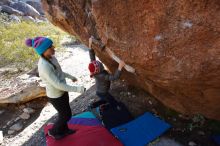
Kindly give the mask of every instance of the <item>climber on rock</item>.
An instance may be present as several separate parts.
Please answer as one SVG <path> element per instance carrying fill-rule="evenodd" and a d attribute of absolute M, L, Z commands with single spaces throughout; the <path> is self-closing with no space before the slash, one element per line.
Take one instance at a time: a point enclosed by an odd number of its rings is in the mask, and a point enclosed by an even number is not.
<path fill-rule="evenodd" d="M 113 75 L 107 72 L 107 70 L 105 70 L 103 65 L 100 61 L 96 60 L 95 53 L 92 47 L 93 38 L 91 37 L 89 40 L 89 53 L 91 62 L 89 64 L 88 68 L 90 72 L 90 77 L 95 79 L 96 90 L 96 94 L 100 99 L 100 101 L 96 102 L 93 104 L 92 104 L 90 108 L 93 108 L 105 103 L 116 104 L 116 100 L 114 98 L 109 92 L 111 81 L 117 80 L 120 77 L 122 68 L 125 66 L 125 62 L 120 60 L 118 68 Z"/>

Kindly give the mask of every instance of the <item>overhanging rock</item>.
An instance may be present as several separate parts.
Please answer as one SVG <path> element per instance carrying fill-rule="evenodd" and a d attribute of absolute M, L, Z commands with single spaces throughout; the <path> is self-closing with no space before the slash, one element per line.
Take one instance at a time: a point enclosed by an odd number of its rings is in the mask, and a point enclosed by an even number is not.
<path fill-rule="evenodd" d="M 88 45 L 88 40 L 91 35 L 101 42 L 105 44 L 118 58 L 122 59 L 129 65 L 135 69 L 135 74 L 127 72 L 123 73 L 123 78 L 134 85 L 142 87 L 167 106 L 186 114 L 194 114 L 199 113 L 205 115 L 206 117 L 220 120 L 220 38 L 220 0 L 205 0 L 199 1 L 177 0 L 154 0 L 150 1 L 144 0 L 65 0 L 42 0 L 46 15 L 52 23 L 73 35 L 79 36 L 84 43 Z M 106 66 L 112 71 L 117 67 L 117 63 L 111 59 L 106 51 L 101 51 L 98 45 L 94 46 L 97 55 Z"/>

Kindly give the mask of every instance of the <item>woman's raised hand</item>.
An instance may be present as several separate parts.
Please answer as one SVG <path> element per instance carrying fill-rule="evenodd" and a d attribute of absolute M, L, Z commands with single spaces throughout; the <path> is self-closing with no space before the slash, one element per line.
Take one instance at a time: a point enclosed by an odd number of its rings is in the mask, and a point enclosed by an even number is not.
<path fill-rule="evenodd" d="M 92 48 L 93 37 L 92 35 L 89 39 L 89 48 L 92 49 L 91 46 Z"/>
<path fill-rule="evenodd" d="M 119 63 L 118 69 L 121 70 L 122 70 L 122 68 L 126 65 L 124 61 L 121 60 Z"/>

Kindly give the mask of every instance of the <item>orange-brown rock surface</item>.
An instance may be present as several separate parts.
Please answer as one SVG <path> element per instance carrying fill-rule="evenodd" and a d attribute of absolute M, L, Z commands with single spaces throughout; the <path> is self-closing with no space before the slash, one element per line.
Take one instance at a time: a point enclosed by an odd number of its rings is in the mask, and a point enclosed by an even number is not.
<path fill-rule="evenodd" d="M 83 42 L 88 45 L 88 39 L 91 35 L 100 40 L 121 59 L 136 70 L 135 74 L 124 72 L 123 77 L 131 83 L 138 86 L 142 87 L 167 106 L 183 113 L 191 114 L 200 113 L 207 117 L 220 120 L 220 0 L 123 0 L 42 0 L 43 7 L 48 18 L 51 22 L 71 34 L 78 35 Z M 118 64 L 112 60 L 105 51 L 101 52 L 99 46 L 94 46 L 98 57 L 113 71 Z"/>

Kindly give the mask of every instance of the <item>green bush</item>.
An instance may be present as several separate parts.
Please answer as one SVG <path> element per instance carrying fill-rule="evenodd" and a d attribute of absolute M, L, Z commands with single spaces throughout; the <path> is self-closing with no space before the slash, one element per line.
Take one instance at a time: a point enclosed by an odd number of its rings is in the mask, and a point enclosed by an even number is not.
<path fill-rule="evenodd" d="M 1 14 L 0 19 L 0 67 L 13 63 L 14 64 L 15 63 L 17 68 L 22 68 L 26 67 L 31 68 L 35 64 L 38 59 L 38 57 L 33 48 L 26 47 L 25 43 L 25 39 L 28 38 L 33 38 L 37 36 L 45 36 L 49 37 L 53 40 L 56 47 L 59 48 L 60 46 L 60 41 L 64 36 L 68 35 L 67 33 L 47 22 L 41 23 L 28 22 L 22 21 L 21 23 L 17 23 L 12 21 L 8 23 L 7 16 Z"/>

